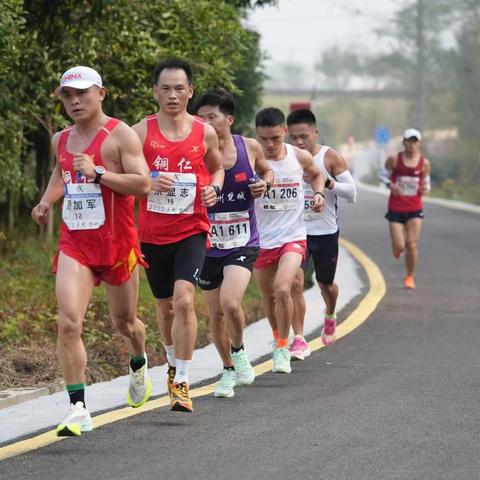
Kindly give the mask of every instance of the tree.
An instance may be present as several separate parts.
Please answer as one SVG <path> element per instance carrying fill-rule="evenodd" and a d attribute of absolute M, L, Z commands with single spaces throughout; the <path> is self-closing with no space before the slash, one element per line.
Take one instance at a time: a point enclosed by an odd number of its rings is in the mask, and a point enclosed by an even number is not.
<path fill-rule="evenodd" d="M 118 0 L 112 2 L 105 0 L 24 0 L 21 15 L 12 19 L 17 28 L 23 22 L 25 27 L 18 58 L 19 68 L 9 72 L 8 81 L 15 93 L 12 97 L 12 112 L 18 113 L 21 160 L 16 162 L 25 178 L 33 180 L 40 192 L 44 189 L 52 168 L 50 150 L 50 136 L 69 122 L 62 113 L 61 105 L 53 93 L 62 72 L 75 65 L 88 65 L 99 70 L 107 88 L 107 96 L 104 107 L 106 112 L 132 123 L 157 108 L 152 95 L 151 73 L 156 62 L 165 56 L 182 56 L 193 65 L 196 89 L 201 90 L 215 86 L 224 86 L 241 97 L 250 99 L 250 110 L 257 99 L 261 85 L 253 83 L 260 79 L 258 35 L 241 27 L 242 13 L 236 6 L 216 1 L 214 10 L 210 0 L 160 0 L 153 2 Z M 31 173 L 24 171 L 31 158 L 26 146 L 35 153 Z M 9 165 L 7 175 L 14 171 L 13 165 Z M 246 109 L 239 118 L 246 116 Z M 11 2 L 19 6 L 22 2 Z"/>

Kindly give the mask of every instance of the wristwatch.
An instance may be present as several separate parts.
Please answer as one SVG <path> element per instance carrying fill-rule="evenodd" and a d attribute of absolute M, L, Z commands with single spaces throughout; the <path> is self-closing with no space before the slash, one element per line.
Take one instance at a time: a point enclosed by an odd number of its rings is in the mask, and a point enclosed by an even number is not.
<path fill-rule="evenodd" d="M 94 180 L 95 185 L 96 184 L 100 183 L 101 178 L 106 171 L 105 167 L 101 166 L 95 166 L 94 170 L 96 174 L 96 176 Z"/>
<path fill-rule="evenodd" d="M 269 192 L 272 186 L 272 184 L 270 182 L 266 181 L 266 191 Z"/>
<path fill-rule="evenodd" d="M 330 178 L 328 178 L 325 183 L 325 188 L 328 188 L 331 183 L 331 182 Z"/>

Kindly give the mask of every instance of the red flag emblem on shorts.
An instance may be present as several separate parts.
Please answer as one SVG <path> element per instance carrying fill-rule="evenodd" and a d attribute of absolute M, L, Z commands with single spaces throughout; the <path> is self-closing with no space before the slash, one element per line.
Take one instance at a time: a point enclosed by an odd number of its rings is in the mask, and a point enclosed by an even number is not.
<path fill-rule="evenodd" d="M 247 177 L 246 172 L 239 172 L 241 173 L 236 173 L 234 177 L 235 181 L 235 182 L 239 182 L 246 181 L 247 179 Z"/>

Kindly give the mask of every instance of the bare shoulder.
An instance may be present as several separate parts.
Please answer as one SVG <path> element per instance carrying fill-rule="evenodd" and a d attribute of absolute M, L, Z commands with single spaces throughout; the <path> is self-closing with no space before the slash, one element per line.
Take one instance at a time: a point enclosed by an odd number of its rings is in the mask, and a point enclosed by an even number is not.
<path fill-rule="evenodd" d="M 248 137 L 243 137 L 246 146 L 248 150 L 257 154 L 261 152 L 263 152 L 260 144 L 256 139 Z"/>
<path fill-rule="evenodd" d="M 325 163 L 330 173 L 337 175 L 348 169 L 347 163 L 341 154 L 336 150 L 330 147 L 325 154 Z"/>
<path fill-rule="evenodd" d="M 212 148 L 217 148 L 218 150 L 218 138 L 216 133 L 214 129 L 210 124 L 206 123 L 204 123 L 204 142 L 207 149 L 208 150 Z"/>
<path fill-rule="evenodd" d="M 133 143 L 135 144 L 140 142 L 139 137 L 135 130 L 124 122 L 120 121 L 116 128 L 112 132 L 113 136 L 118 145 L 120 146 Z"/>
<path fill-rule="evenodd" d="M 131 128 L 137 135 L 142 143 L 143 143 L 146 137 L 147 129 L 147 119 L 145 118 L 139 122 L 135 123 Z"/>
<path fill-rule="evenodd" d="M 397 160 L 395 155 L 389 155 L 386 160 L 385 164 L 385 168 L 389 169 L 387 170 L 392 170 L 395 168 Z"/>
<path fill-rule="evenodd" d="M 429 160 L 425 158 L 424 157 L 423 172 L 423 173 L 427 175 L 430 174 L 431 168 L 431 164 Z"/>
<path fill-rule="evenodd" d="M 298 160 L 302 163 L 308 163 L 309 161 L 313 161 L 313 156 L 306 150 L 301 149 L 295 146 L 293 146 L 294 152 Z"/>

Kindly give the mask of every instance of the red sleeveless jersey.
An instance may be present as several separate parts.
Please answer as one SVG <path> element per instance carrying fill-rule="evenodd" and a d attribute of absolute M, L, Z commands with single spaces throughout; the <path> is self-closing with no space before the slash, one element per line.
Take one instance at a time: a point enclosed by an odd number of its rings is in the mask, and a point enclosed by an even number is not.
<path fill-rule="evenodd" d="M 98 228 L 85 230 L 70 230 L 63 220 L 60 229 L 59 250 L 83 264 L 93 269 L 111 267 L 128 257 L 131 251 L 139 252 L 137 235 L 134 219 L 134 197 L 130 195 L 125 195 L 115 192 L 104 185 L 100 185 L 105 213 L 105 223 Z M 64 183 L 87 183 L 87 179 L 73 169 L 73 156 L 67 149 L 67 141 L 73 127 L 69 127 L 62 132 L 59 139 L 57 155 L 59 165 L 62 171 Z M 112 118 L 108 120 L 96 135 L 91 143 L 83 152 L 91 156 L 96 165 L 104 165 L 101 152 L 102 145 L 112 130 L 119 124 L 120 120 Z"/>
<path fill-rule="evenodd" d="M 422 194 L 422 183 L 423 175 L 424 157 L 421 156 L 416 166 L 412 167 L 406 166 L 403 160 L 403 152 L 398 152 L 396 165 L 390 176 L 390 181 L 399 185 L 403 192 L 403 195 L 397 196 L 390 194 L 388 205 L 388 210 L 395 212 L 411 212 L 423 209 Z"/>
<path fill-rule="evenodd" d="M 170 192 L 162 194 L 151 192 L 148 198 L 144 197 L 140 199 L 139 218 L 139 234 L 142 242 L 160 245 L 173 243 L 196 234 L 209 231 L 209 222 L 206 209 L 202 204 L 200 195 L 202 187 L 210 184 L 210 176 L 204 161 L 205 152 L 204 137 L 204 122 L 195 117 L 190 134 L 183 141 L 169 141 L 161 132 L 157 121 L 158 113 L 147 116 L 147 131 L 143 149 L 144 154 L 152 176 L 167 172 L 176 173 L 176 185 Z M 159 203 L 155 203 L 155 199 L 160 199 Z"/>

